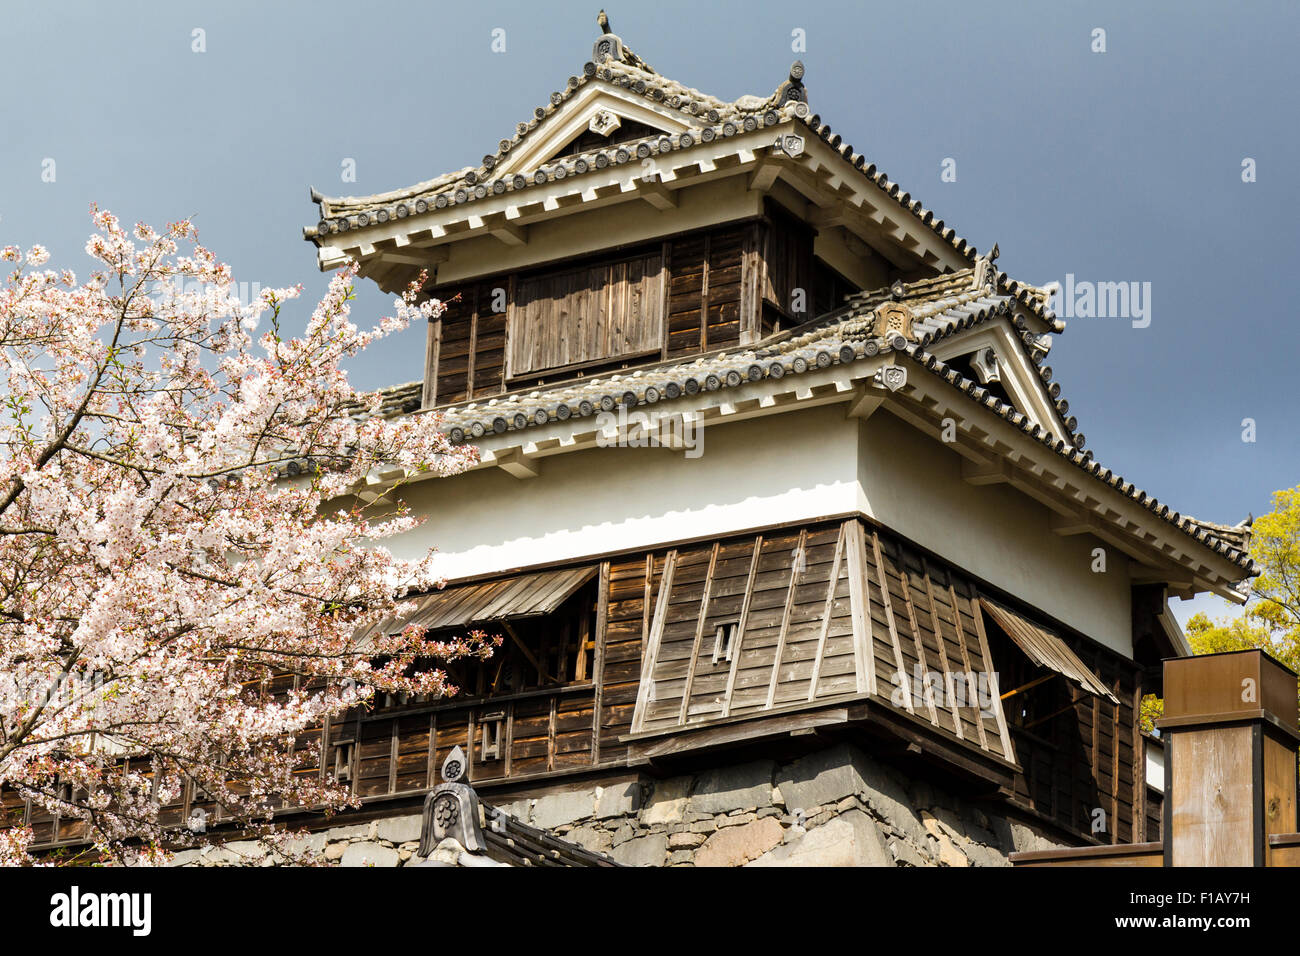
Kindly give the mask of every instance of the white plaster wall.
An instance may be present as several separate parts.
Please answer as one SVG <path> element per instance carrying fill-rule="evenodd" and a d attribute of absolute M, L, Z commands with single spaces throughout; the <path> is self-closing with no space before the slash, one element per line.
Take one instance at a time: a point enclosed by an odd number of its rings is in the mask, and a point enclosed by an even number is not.
<path fill-rule="evenodd" d="M 440 573 L 455 578 L 610 552 L 653 547 L 661 543 L 853 511 L 857 505 L 857 427 L 839 405 L 702 429 L 702 455 L 693 459 L 665 448 L 596 448 L 546 458 L 537 478 L 517 479 L 496 468 L 413 484 L 404 498 L 429 520 L 416 532 L 389 544 L 397 554 L 411 558 L 433 544 L 441 553 Z"/>
<path fill-rule="evenodd" d="M 1165 769 L 1164 748 L 1162 743 L 1146 739 L 1144 743 L 1145 759 L 1145 777 L 1147 785 L 1162 793 L 1165 791 Z"/>
<path fill-rule="evenodd" d="M 1112 548 L 1106 548 L 1106 573 L 1092 573 L 1093 549 L 1102 544 L 1090 535 L 1058 536 L 1050 530 L 1049 510 L 1006 484 L 972 485 L 961 479 L 961 457 L 888 413 L 880 412 L 863 424 L 859 475 L 864 511 L 881 523 L 1126 656 L 1132 656 L 1128 557 Z"/>
<path fill-rule="evenodd" d="M 1091 572 L 1095 539 L 1087 535 L 1063 537 L 1051 533 L 1047 509 L 1006 485 L 972 486 L 961 479 L 959 456 L 882 410 L 865 422 L 846 418 L 843 403 L 704 428 L 702 456 L 693 459 L 661 448 L 598 448 L 547 457 L 537 478 L 517 479 L 497 468 L 415 483 L 404 492 L 407 502 L 428 520 L 420 529 L 389 543 L 399 556 L 414 557 L 434 545 L 440 552 L 439 572 L 452 579 L 598 555 L 660 546 L 664 543 L 847 513 L 862 513 L 1119 652 L 1131 657 L 1129 575 L 1125 556 L 1108 549 L 1106 573 Z"/>

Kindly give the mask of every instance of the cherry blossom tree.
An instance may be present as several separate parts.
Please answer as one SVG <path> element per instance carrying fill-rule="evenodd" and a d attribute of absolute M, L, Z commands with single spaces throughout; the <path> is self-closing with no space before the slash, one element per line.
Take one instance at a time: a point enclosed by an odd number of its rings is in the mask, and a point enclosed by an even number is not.
<path fill-rule="evenodd" d="M 477 633 L 437 643 L 410 628 L 393 637 L 373 625 L 410 608 L 404 597 L 438 587 L 431 557 L 397 560 L 383 542 L 418 524 L 401 502 L 400 487 L 415 477 L 455 474 L 475 462 L 476 451 L 448 443 L 434 414 L 386 416 L 379 396 L 354 390 L 342 366 L 369 345 L 441 310 L 435 301 L 419 301 L 419 281 L 395 302 L 395 315 L 366 332 L 349 320 L 354 267 L 339 272 L 297 336 L 288 334 L 282 309 L 301 289 L 264 290 L 253 302 L 239 302 L 230 270 L 201 245 L 190 221 L 126 232 L 112 214 L 91 207 L 95 231 L 85 248 L 97 270 L 81 285 L 70 271 L 50 271 L 44 248 L 0 250 L 12 270 L 0 291 L 0 374 L 5 392 L 0 420 L 0 784 L 10 808 L 23 801 L 77 824 L 105 861 L 146 862 L 214 837 L 168 821 L 159 809 L 176 802 L 187 780 L 212 797 L 233 829 L 274 842 L 278 806 L 343 808 L 352 798 L 329 774 L 311 771 L 319 756 L 302 742 L 329 720 L 384 693 L 454 694 L 441 662 L 491 653 L 495 641 Z M 33 833 L 11 815 L 0 823 L 0 862 L 26 862 Z"/>

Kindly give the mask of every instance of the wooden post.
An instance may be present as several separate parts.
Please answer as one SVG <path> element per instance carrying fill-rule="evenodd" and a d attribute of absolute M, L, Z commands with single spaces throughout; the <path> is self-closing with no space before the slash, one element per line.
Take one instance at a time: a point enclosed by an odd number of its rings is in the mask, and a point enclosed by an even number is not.
<path fill-rule="evenodd" d="M 422 408 L 431 408 L 437 404 L 437 382 L 442 332 L 442 318 L 436 318 L 428 322 L 426 346 L 426 358 L 422 397 Z"/>
<path fill-rule="evenodd" d="M 1300 820 L 1297 816 L 1296 748 L 1300 740 L 1296 674 L 1256 649 L 1164 661 L 1164 716 L 1157 722 L 1165 747 L 1162 842 L 1014 853 L 1009 858 L 1015 866 L 1300 866 Z"/>
<path fill-rule="evenodd" d="M 1296 674 L 1256 649 L 1165 661 L 1164 670 L 1165 711 L 1158 724 L 1166 743 L 1166 778 L 1164 850 L 1166 866 L 1267 866 L 1268 837 L 1300 829 L 1297 819 L 1296 749 L 1298 739 Z"/>
<path fill-rule="evenodd" d="M 593 697 L 592 756 L 593 766 L 600 763 L 600 718 L 603 701 L 604 665 L 610 593 L 611 562 L 603 561 L 600 566 L 597 594 L 597 610 L 595 628 L 592 676 L 594 686 Z"/>

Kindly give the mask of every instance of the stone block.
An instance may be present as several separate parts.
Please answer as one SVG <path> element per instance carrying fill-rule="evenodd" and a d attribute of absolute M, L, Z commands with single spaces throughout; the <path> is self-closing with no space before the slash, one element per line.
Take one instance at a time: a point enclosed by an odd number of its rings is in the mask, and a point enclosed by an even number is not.
<path fill-rule="evenodd" d="M 521 822 L 526 823 L 530 822 L 531 799 L 524 798 L 513 802 L 496 805 L 492 805 L 492 809 L 499 811 Z"/>
<path fill-rule="evenodd" d="M 284 843 L 284 851 L 297 857 L 313 857 L 318 856 L 324 852 L 327 840 L 325 832 L 318 832 L 292 838 Z"/>
<path fill-rule="evenodd" d="M 551 829 L 567 823 L 572 823 L 587 819 L 593 816 L 595 804 L 595 794 L 593 789 L 585 789 L 556 793 L 537 798 L 532 808 L 532 824 L 538 828 Z"/>
<path fill-rule="evenodd" d="M 386 840 L 396 844 L 420 840 L 422 825 L 422 816 L 417 814 L 386 819 L 378 821 L 377 836 L 378 840 Z"/>
<path fill-rule="evenodd" d="M 857 750 L 846 745 L 840 745 L 801 758 L 779 769 L 776 775 L 776 784 L 788 809 L 799 809 L 809 813 L 821 805 L 834 803 L 845 797 L 858 793 L 863 775 L 860 765 L 866 760 Z"/>
<path fill-rule="evenodd" d="M 1057 845 L 1043 838 L 1040 834 L 1033 829 L 1016 821 L 1010 821 L 1009 825 L 1012 847 L 1018 852 L 1052 849 Z"/>
<path fill-rule="evenodd" d="M 257 841 L 233 841 L 224 845 L 226 849 L 232 856 L 235 863 L 241 865 L 253 865 L 265 857 L 268 851 L 266 846 Z"/>
<path fill-rule="evenodd" d="M 913 847 L 908 843 L 900 839 L 892 839 L 887 846 L 896 864 L 900 866 L 923 867 L 928 865 L 927 860 Z"/>
<path fill-rule="evenodd" d="M 898 832 L 915 843 L 923 841 L 925 832 L 906 790 L 895 778 L 876 765 L 876 772 L 864 780 L 863 800 L 875 815 L 885 821 Z"/>
<path fill-rule="evenodd" d="M 919 839 L 924 833 L 916 816 L 914 804 L 901 784 L 883 767 L 860 750 L 847 744 L 842 744 L 797 760 L 777 771 L 777 784 L 789 809 L 801 809 L 810 815 L 819 806 L 837 804 L 856 795 L 879 817 L 907 836 Z"/>
<path fill-rule="evenodd" d="M 738 812 L 715 818 L 716 825 L 720 828 L 743 825 L 750 823 L 759 818 L 755 812 Z"/>
<path fill-rule="evenodd" d="M 632 839 L 615 847 L 610 855 L 619 862 L 628 866 L 664 866 L 667 850 L 667 835 L 660 833 Z"/>
<path fill-rule="evenodd" d="M 728 813 L 733 810 L 755 810 L 760 807 L 772 805 L 772 777 L 775 765 L 773 761 L 757 761 L 751 763 L 712 770 L 700 775 L 689 802 L 690 811 L 703 814 Z"/>
<path fill-rule="evenodd" d="M 613 836 L 609 831 L 590 826 L 577 827 L 566 836 L 567 840 L 593 852 L 609 853 L 613 845 Z"/>
<path fill-rule="evenodd" d="M 668 840 L 668 846 L 672 849 L 685 849 L 697 847 L 703 843 L 706 838 L 703 834 L 690 832 L 677 832 L 669 835 Z"/>
<path fill-rule="evenodd" d="M 748 865 L 766 867 L 837 867 L 860 866 L 894 866 L 894 859 L 887 850 L 875 822 L 862 810 L 852 809 L 823 825 L 806 831 L 798 838 L 771 849 Z"/>
<path fill-rule="evenodd" d="M 395 850 L 376 843 L 360 842 L 349 845 L 341 856 L 341 867 L 361 867 L 365 866 L 384 867 L 396 867 L 399 863 L 399 853 Z"/>
<path fill-rule="evenodd" d="M 994 848 L 973 843 L 962 848 L 972 865 L 980 867 L 1008 867 L 1010 863 L 1006 855 Z"/>
<path fill-rule="evenodd" d="M 758 858 L 781 844 L 783 837 L 783 827 L 773 818 L 765 818 L 748 824 L 719 831 L 712 836 L 695 852 L 694 861 L 697 866 L 724 867 L 740 866 Z"/>
<path fill-rule="evenodd" d="M 360 824 L 336 828 L 325 831 L 329 841 L 358 839 L 365 840 L 372 839 L 371 824 Z"/>
<path fill-rule="evenodd" d="M 200 864 L 205 866 L 228 865 L 240 862 L 230 851 L 220 846 L 210 845 L 202 849 L 199 856 Z"/>
<path fill-rule="evenodd" d="M 596 787 L 596 796 L 595 817 L 602 819 L 636 813 L 640 806 L 641 786 L 636 782 L 629 782 L 606 787 Z"/>

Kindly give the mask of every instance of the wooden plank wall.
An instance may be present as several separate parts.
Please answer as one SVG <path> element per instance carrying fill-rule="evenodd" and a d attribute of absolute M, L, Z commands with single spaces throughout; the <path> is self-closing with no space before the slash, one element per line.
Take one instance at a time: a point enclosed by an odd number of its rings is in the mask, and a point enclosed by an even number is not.
<path fill-rule="evenodd" d="M 657 650 L 642 693 L 644 704 L 633 727 L 635 731 L 660 729 L 814 700 L 854 691 L 856 683 L 846 544 L 839 525 L 809 530 L 801 529 L 692 546 L 673 552 L 673 574 L 668 587 L 657 587 L 653 628 L 648 642 Z M 735 624 L 733 635 L 720 637 L 718 628 Z"/>
<path fill-rule="evenodd" d="M 1022 805 L 1103 842 L 1131 842 L 1137 804 L 1135 674 L 1132 663 L 1068 635 L 1063 637 L 1122 701 L 1118 706 L 1078 691 L 1058 719 L 1071 730 L 1055 733 L 1056 743 L 1010 728 L 999 698 L 1005 689 L 988 681 L 999 669 L 991 654 L 977 585 L 954 569 L 899 539 L 851 521 L 691 545 L 666 553 L 673 572 L 666 588 L 661 580 L 655 585 L 643 682 L 632 729 L 635 734 L 690 727 L 712 720 L 863 694 L 865 687 L 874 687 L 876 697 L 929 723 L 942 734 L 997 757 L 1020 761 L 1024 771 L 1015 777 L 1015 798 Z M 735 622 L 739 632 L 728 648 L 717 635 L 718 626 Z M 1091 833 L 1097 808 L 1105 812 L 1106 830 Z"/>
<path fill-rule="evenodd" d="M 449 302 L 442 316 L 430 323 L 423 405 L 429 407 L 501 393 L 505 387 L 506 312 L 494 310 L 494 306 L 503 305 L 509 297 L 505 279 L 474 284 L 459 290 L 459 298 Z"/>
<path fill-rule="evenodd" d="M 649 628 L 648 611 L 650 604 L 648 597 L 663 571 L 663 558 L 640 554 L 611 562 L 603 658 L 600 676 L 600 702 L 597 743 L 601 758 L 621 759 L 626 751 L 617 739 L 630 731 L 640 678 L 643 642 Z"/>
<path fill-rule="evenodd" d="M 663 258 L 660 252 L 615 262 L 602 263 L 517 279 L 508 309 L 509 351 L 508 376 L 518 376 L 545 370 L 659 350 L 663 334 L 661 295 Z"/>
<path fill-rule="evenodd" d="M 769 201 L 765 220 L 756 225 L 755 238 L 758 262 L 759 286 L 763 314 L 759 336 L 770 334 L 778 328 L 788 328 L 813 318 L 820 302 L 826 298 L 815 289 L 813 246 L 815 231 Z M 796 311 L 795 290 L 802 290 L 802 308 Z"/>
<path fill-rule="evenodd" d="M 437 288 L 433 294 L 452 300 L 442 317 L 429 324 L 423 405 L 430 407 L 501 393 L 517 380 L 526 385 L 551 370 L 556 376 L 631 359 L 667 359 L 752 342 L 773 329 L 778 320 L 785 327 L 811 318 L 818 298 L 813 286 L 812 231 L 788 215 L 774 210 L 772 216 L 669 237 L 657 246 L 557 265 L 529 273 L 505 274 L 458 286 Z M 789 312 L 795 288 L 805 289 L 805 312 L 797 316 Z M 776 318 L 763 327 L 761 315 L 772 310 Z"/>
<path fill-rule="evenodd" d="M 1145 829 L 1143 836 L 1143 841 L 1156 842 L 1162 840 L 1163 807 L 1164 795 L 1153 789 L 1147 788 L 1144 801 Z"/>
<path fill-rule="evenodd" d="M 946 734 L 1002 757 L 1008 752 L 1001 714 L 980 714 L 978 677 L 992 670 L 977 618 L 974 587 L 918 553 L 853 522 L 729 540 L 676 550 L 671 587 L 656 592 L 655 625 L 648 642 L 656 649 L 634 730 L 647 731 L 870 691 L 928 720 Z M 728 653 L 717 654 L 719 626 L 734 622 L 739 626 Z M 920 665 L 920 675 L 936 674 L 939 694 L 911 692 Z M 968 705 L 941 689 L 958 681 Z"/>
<path fill-rule="evenodd" d="M 906 542 L 855 519 L 773 530 L 611 558 L 600 566 L 591 681 L 485 699 L 437 701 L 385 699 L 369 712 L 355 713 L 283 742 L 300 755 L 300 774 L 341 773 L 359 797 L 374 799 L 422 792 L 437 782 L 439 769 L 453 746 L 466 750 L 473 781 L 538 777 L 626 763 L 626 735 L 696 727 L 712 721 L 865 696 L 912 715 L 946 737 L 993 756 L 1018 759 L 1013 801 L 1080 834 L 1090 834 L 1094 810 L 1104 809 L 1108 828 L 1094 836 L 1104 842 L 1127 842 L 1158 833 L 1158 804 L 1149 798 L 1138 768 L 1136 670 L 1133 663 L 1071 634 L 1060 635 L 1122 701 L 1117 705 L 1071 689 L 1050 733 L 1009 728 L 1001 704 L 985 714 L 971 695 L 964 705 L 941 691 L 946 680 L 959 682 L 998 670 L 975 581 Z M 51 816 L 31 812 L 11 789 L 0 792 L 0 823 L 29 820 L 43 845 L 75 838 Z M 194 808 L 217 811 L 201 789 L 192 786 L 164 811 L 167 820 L 180 825 Z M 918 673 L 935 675 L 938 697 L 915 685 Z M 270 680 L 268 694 L 292 685 Z"/>
<path fill-rule="evenodd" d="M 667 313 L 667 336 L 664 357 L 669 358 L 740 344 L 742 327 L 752 327 L 752 316 L 742 317 L 742 304 L 750 301 L 743 295 L 746 252 L 753 243 L 751 229 L 743 224 L 680 237 L 671 242 Z"/>

